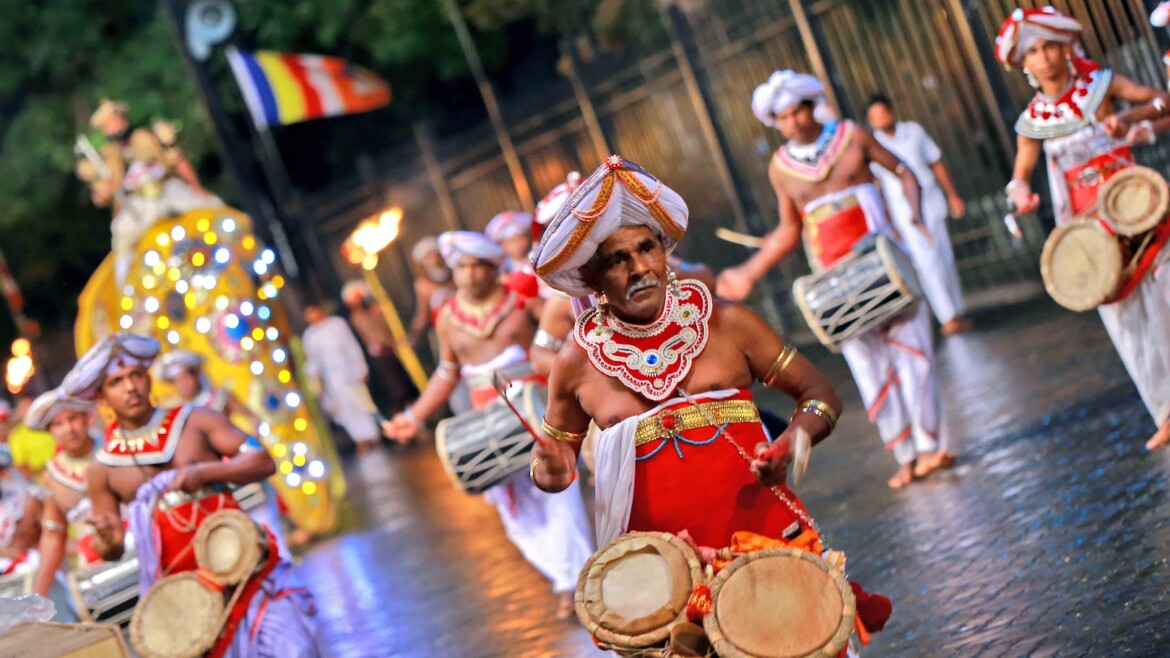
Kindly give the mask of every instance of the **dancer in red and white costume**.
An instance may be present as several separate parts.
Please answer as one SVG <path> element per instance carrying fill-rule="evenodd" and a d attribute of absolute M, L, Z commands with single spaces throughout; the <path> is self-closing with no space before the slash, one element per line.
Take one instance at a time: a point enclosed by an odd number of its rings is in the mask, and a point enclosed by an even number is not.
<path fill-rule="evenodd" d="M 1035 10 L 1016 10 L 1006 21 L 997 40 L 996 56 L 1007 66 L 1022 69 L 1038 92 L 1016 123 L 1018 149 L 1012 179 L 1005 192 L 1021 213 L 1037 209 L 1040 200 L 1028 184 L 1042 155 L 1046 158 L 1056 223 L 1063 224 L 1094 207 L 1101 181 L 1134 162 L 1129 143 L 1152 138 L 1152 123 L 1170 117 L 1170 94 L 1134 82 L 1085 58 L 1079 46 L 1080 22 L 1049 7 Z M 1170 272 L 1163 266 L 1168 252 L 1162 248 L 1170 228 L 1165 222 L 1141 270 L 1130 278 L 1137 283 L 1116 300 L 1098 307 L 1102 321 L 1158 429 L 1146 445 L 1150 450 L 1170 443 Z M 1131 104 L 1131 108 L 1116 112 L 1115 105 L 1119 100 Z"/>
<path fill-rule="evenodd" d="M 457 292 L 436 317 L 441 362 L 418 401 L 383 426 L 386 436 L 403 442 L 412 440 L 422 429 L 422 421 L 436 413 L 461 381 L 469 386 L 473 408 L 480 409 L 499 397 L 492 380 L 497 371 L 512 381 L 540 380 L 528 359 L 528 352 L 537 322 L 530 303 L 500 281 L 499 272 L 506 258 L 502 249 L 482 234 L 463 230 L 441 234 L 438 244 L 454 276 Z M 594 548 L 580 491 L 576 483 L 562 495 L 553 496 L 536 489 L 528 473 L 521 471 L 485 493 L 485 499 L 496 507 L 508 536 L 528 561 L 550 580 L 560 599 L 556 615 L 565 620 L 573 615 L 573 596 L 580 570 Z"/>

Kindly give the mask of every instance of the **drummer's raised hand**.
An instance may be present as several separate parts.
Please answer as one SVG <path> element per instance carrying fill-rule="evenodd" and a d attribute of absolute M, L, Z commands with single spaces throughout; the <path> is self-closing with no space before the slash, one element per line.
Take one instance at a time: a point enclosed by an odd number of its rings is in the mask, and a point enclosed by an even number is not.
<path fill-rule="evenodd" d="M 414 415 L 408 410 L 395 415 L 391 420 L 382 422 L 381 427 L 383 434 L 388 438 L 403 444 L 408 443 L 414 439 L 422 429 L 422 425 Z"/>
<path fill-rule="evenodd" d="M 741 302 L 749 296 L 754 284 L 752 278 L 740 267 L 732 267 L 721 272 L 717 279 L 716 292 L 717 297 L 732 302 Z"/>
<path fill-rule="evenodd" d="M 556 441 L 545 440 L 536 442 L 533 447 L 530 474 L 538 489 L 550 493 L 563 491 L 572 484 L 576 476 L 576 454 L 568 444 Z"/>
<path fill-rule="evenodd" d="M 790 439 L 787 433 L 772 443 L 762 442 L 756 445 L 755 458 L 750 465 L 750 469 L 754 477 L 766 486 L 773 486 L 782 484 L 786 481 L 788 469 L 793 459 Z"/>

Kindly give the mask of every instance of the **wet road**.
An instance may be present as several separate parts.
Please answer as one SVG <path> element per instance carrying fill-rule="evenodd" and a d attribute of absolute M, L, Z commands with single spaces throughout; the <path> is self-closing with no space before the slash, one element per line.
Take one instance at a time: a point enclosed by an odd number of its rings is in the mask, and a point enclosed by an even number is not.
<path fill-rule="evenodd" d="M 894 614 L 884 633 L 876 636 L 864 656 L 1170 656 L 1170 509 L 1166 504 L 1170 453 L 1147 454 L 1142 444 L 1154 428 L 1095 314 L 1070 315 L 1044 299 L 979 317 L 976 332 L 939 341 L 941 378 L 960 461 L 956 469 L 903 490 L 891 491 L 884 484 L 895 465 L 868 424 L 843 361 L 815 348 L 805 351 L 833 377 L 849 406 L 834 436 L 816 451 L 808 477 L 799 491 L 833 546 L 848 552 L 850 577 L 894 600 Z M 507 541 L 493 508 L 454 489 L 431 449 L 373 453 L 351 463 L 350 475 L 358 529 L 315 545 L 299 567 L 321 606 L 321 641 L 331 657 L 600 656 L 578 624 L 554 621 L 555 600 L 546 583 Z M 787 415 L 792 403 L 776 402 L 775 410 Z"/>

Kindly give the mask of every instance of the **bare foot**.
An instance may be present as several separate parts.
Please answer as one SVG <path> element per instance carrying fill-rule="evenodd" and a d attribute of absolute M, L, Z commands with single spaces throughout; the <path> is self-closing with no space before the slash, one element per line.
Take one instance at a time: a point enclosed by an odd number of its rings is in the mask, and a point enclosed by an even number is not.
<path fill-rule="evenodd" d="M 560 598 L 556 612 L 556 619 L 562 621 L 569 620 L 575 616 L 574 592 L 565 592 L 560 595 Z"/>
<path fill-rule="evenodd" d="M 968 318 L 960 316 L 953 319 L 943 324 L 941 328 L 941 332 L 943 336 L 948 336 L 969 331 L 973 326 L 973 321 Z"/>
<path fill-rule="evenodd" d="M 937 470 L 945 470 L 953 467 L 955 463 L 955 456 L 949 452 L 943 451 L 921 455 L 917 461 L 914 471 L 915 478 L 922 478 Z"/>
<path fill-rule="evenodd" d="M 895 489 L 901 488 L 911 483 L 914 479 L 915 464 L 912 462 L 907 464 L 901 465 L 896 473 L 888 482 L 889 487 Z"/>
<path fill-rule="evenodd" d="M 1152 451 L 1170 443 L 1170 420 L 1160 426 L 1157 432 L 1147 441 L 1146 445 L 1147 449 Z"/>

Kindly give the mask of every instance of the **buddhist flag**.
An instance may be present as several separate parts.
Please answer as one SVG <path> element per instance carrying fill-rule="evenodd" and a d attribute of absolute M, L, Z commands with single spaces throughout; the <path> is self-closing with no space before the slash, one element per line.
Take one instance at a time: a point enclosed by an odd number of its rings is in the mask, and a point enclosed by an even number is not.
<path fill-rule="evenodd" d="M 325 117 L 370 111 L 387 105 L 391 98 L 390 86 L 375 74 L 335 57 L 284 53 L 269 51 L 246 51 L 229 47 L 226 55 L 255 124 L 259 128 L 292 123 Z"/>

